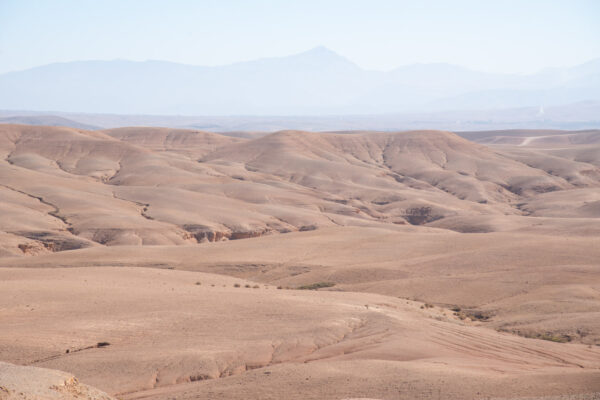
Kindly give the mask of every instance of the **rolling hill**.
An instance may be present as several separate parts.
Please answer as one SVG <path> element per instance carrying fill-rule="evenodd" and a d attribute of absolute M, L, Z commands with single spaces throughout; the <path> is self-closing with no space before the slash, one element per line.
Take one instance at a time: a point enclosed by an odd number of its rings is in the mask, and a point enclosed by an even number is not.
<path fill-rule="evenodd" d="M 10 397 L 18 392 L 56 394 L 56 380 L 67 379 L 80 397 L 136 399 L 197 398 L 315 398 L 429 398 L 444 394 L 445 399 L 508 398 L 560 399 L 600 393 L 600 273 L 597 268 L 600 257 L 600 156 L 597 131 L 507 131 L 459 133 L 436 131 L 316 133 L 289 130 L 243 138 L 190 129 L 133 127 L 91 131 L 77 128 L 0 124 L 0 301 L 0 385 Z"/>

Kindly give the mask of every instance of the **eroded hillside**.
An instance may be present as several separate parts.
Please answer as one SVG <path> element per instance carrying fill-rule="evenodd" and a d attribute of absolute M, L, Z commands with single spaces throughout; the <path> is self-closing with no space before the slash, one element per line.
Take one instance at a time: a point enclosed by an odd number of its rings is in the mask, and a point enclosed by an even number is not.
<path fill-rule="evenodd" d="M 249 139 L 224 136 L 208 132 L 154 128 L 125 128 L 95 132 L 59 127 L 0 125 L 0 361 L 29 367 L 0 366 L 13 374 L 10 382 L 0 375 L 0 399 L 5 393 L 57 393 L 53 379 L 78 379 L 111 395 L 126 399 L 214 398 L 218 399 L 277 398 L 440 398 L 453 399 L 591 396 L 600 391 L 600 157 L 594 132 L 554 133 L 508 132 L 480 133 L 469 140 L 440 131 L 328 133 L 284 131 Z M 98 397 L 106 395 L 83 385 L 72 390 Z M 34 366 L 67 372 L 38 370 Z"/>
<path fill-rule="evenodd" d="M 5 255 L 32 254 L 100 245 L 182 245 L 208 241 L 244 238 L 331 226 L 370 226 L 393 230 L 404 229 L 403 225 L 424 225 L 464 232 L 524 229 L 556 222 L 504 217 L 537 216 L 564 218 L 598 216 L 596 189 L 600 181 L 600 168 L 594 163 L 597 153 L 587 155 L 585 164 L 567 151 L 553 151 L 552 157 L 560 160 L 552 171 L 539 158 L 539 153 L 499 152 L 468 141 L 450 133 L 433 131 L 389 133 L 331 134 L 284 131 L 253 140 L 232 138 L 206 132 L 148 128 L 128 128 L 94 132 L 67 128 L 2 125 L 1 130 L 1 150 L 4 161 L 0 169 L 4 208 L 2 249 Z M 575 193 L 578 200 L 584 192 L 585 199 L 577 210 L 565 210 L 560 199 Z"/>

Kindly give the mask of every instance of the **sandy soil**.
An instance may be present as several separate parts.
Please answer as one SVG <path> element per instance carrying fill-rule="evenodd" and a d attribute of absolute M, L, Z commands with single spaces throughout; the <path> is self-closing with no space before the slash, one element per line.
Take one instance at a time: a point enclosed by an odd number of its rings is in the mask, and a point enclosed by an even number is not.
<path fill-rule="evenodd" d="M 109 395 L 125 399 L 279 399 L 283 398 L 468 399 L 592 399 L 600 393 L 600 156 L 597 132 L 507 132 L 477 133 L 468 141 L 449 132 L 359 133 L 332 134 L 285 131 L 249 139 L 223 136 L 207 132 L 152 128 L 128 128 L 92 132 L 71 128 L 0 125 L 0 362 L 0 398 L 57 398 L 58 382 L 67 382 L 74 398 L 102 399 Z"/>

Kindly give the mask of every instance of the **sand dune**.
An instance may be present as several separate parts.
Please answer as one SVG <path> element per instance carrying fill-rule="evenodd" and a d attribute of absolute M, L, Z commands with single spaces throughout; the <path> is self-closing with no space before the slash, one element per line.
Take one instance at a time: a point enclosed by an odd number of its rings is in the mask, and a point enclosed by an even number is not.
<path fill-rule="evenodd" d="M 104 131 L 0 124 L 0 361 L 64 371 L 118 398 L 400 398 L 536 398 L 600 392 L 600 188 L 600 156 L 597 132 L 531 131 L 473 133 L 468 140 L 448 131 L 317 133 L 286 131 L 247 138 L 224 136 L 208 132 L 159 128 L 123 128 Z M 35 378 L 38 371 L 18 370 Z"/>

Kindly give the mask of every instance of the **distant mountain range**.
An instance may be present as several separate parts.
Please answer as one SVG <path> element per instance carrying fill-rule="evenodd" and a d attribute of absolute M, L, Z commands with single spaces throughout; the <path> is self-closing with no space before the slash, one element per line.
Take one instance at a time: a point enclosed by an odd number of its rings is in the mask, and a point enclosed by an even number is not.
<path fill-rule="evenodd" d="M 28 110 L 0 110 L 0 124 L 13 124 L 63 126 L 88 130 L 135 126 L 182 128 L 228 133 L 237 136 L 253 136 L 259 132 L 270 132 L 288 129 L 311 131 L 338 131 L 361 130 L 393 131 L 423 129 L 436 129 L 452 131 L 472 131 L 506 129 L 562 129 L 571 130 L 600 128 L 600 101 L 584 101 L 561 106 L 537 107 L 526 107 L 490 110 L 473 110 L 419 113 L 395 113 L 366 115 L 294 116 L 216 116 L 140 115 L 54 112 L 53 114 Z"/>
<path fill-rule="evenodd" d="M 517 75 L 484 73 L 449 64 L 417 64 L 405 66 L 386 72 L 364 70 L 340 55 L 324 47 L 319 47 L 289 57 L 269 58 L 217 67 L 193 66 L 161 61 L 136 62 L 123 60 L 105 61 L 82 61 L 52 64 L 0 75 L 0 109 L 53 110 L 67 112 L 178 115 L 334 115 L 430 112 L 453 110 L 479 110 L 524 107 L 545 107 L 589 100 L 600 100 L 600 58 L 574 67 L 546 69 L 531 75 Z"/>
<path fill-rule="evenodd" d="M 2 117 L 0 112 L 0 124 L 17 124 L 43 126 L 60 126 L 88 130 L 96 130 L 101 128 L 99 127 L 86 124 L 70 119 L 53 115 L 17 115 L 6 117 Z"/>

